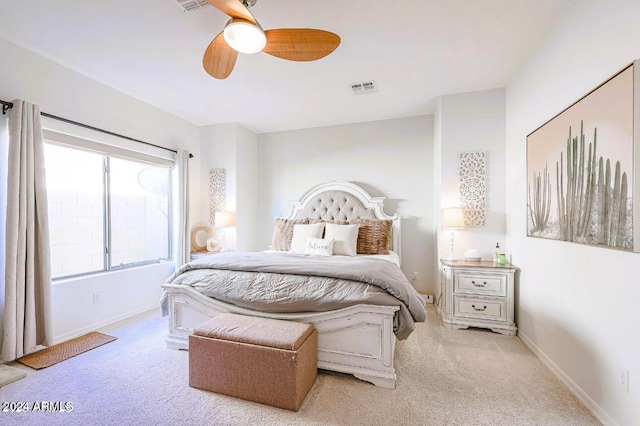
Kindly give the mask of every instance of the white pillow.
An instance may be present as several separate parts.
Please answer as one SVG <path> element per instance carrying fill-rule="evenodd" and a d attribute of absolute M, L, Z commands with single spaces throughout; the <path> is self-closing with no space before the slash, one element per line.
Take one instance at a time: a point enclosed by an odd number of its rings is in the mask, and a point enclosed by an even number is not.
<path fill-rule="evenodd" d="M 290 251 L 294 253 L 305 254 L 307 242 L 307 238 L 322 238 L 324 228 L 324 224 L 323 222 L 315 224 L 295 224 L 293 227 L 293 234 Z"/>
<path fill-rule="evenodd" d="M 357 243 L 359 224 L 349 225 L 342 225 L 330 223 L 326 223 L 325 239 L 334 239 L 333 254 L 339 255 L 356 256 L 357 252 Z"/>
<path fill-rule="evenodd" d="M 307 243 L 306 247 L 305 254 L 310 255 L 331 256 L 333 253 L 334 239 L 307 238 Z"/>

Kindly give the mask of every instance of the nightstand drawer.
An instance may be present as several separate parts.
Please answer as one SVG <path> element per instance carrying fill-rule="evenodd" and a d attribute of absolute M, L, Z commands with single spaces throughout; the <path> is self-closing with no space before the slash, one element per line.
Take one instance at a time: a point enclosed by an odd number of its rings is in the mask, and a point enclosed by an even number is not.
<path fill-rule="evenodd" d="M 506 296 L 505 292 L 506 286 L 506 276 L 471 274 L 459 273 L 455 275 L 454 292 L 459 293 L 482 294 L 501 296 Z"/>
<path fill-rule="evenodd" d="M 191 252 L 190 257 L 190 261 L 191 261 L 202 258 L 203 257 L 211 255 L 218 253 L 219 252 L 202 251 L 198 251 L 196 252 Z"/>
<path fill-rule="evenodd" d="M 506 321 L 506 300 L 479 299 L 454 297 L 454 317 L 476 318 Z"/>

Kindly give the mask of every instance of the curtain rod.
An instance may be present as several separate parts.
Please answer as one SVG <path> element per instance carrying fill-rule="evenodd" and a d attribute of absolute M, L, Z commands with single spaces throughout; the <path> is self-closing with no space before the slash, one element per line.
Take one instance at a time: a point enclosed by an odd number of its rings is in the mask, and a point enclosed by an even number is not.
<path fill-rule="evenodd" d="M 44 112 L 40 112 L 42 116 L 64 122 L 82 127 L 103 133 L 139 143 L 177 153 L 177 151 L 173 149 L 157 145 L 137 139 L 133 138 L 120 134 L 88 125 L 64 118 L 53 115 Z M 2 105 L 2 112 L 4 116 L 13 106 L 13 103 L 1 100 L 0 101 Z M 193 158 L 193 154 L 189 153 L 189 158 Z"/>

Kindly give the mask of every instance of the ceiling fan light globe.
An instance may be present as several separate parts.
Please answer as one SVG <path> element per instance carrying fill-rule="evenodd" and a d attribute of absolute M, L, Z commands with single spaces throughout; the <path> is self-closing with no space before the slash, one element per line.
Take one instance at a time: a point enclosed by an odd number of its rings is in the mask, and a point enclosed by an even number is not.
<path fill-rule="evenodd" d="M 266 37 L 263 30 L 257 26 L 247 22 L 232 21 L 227 24 L 224 30 L 224 37 L 225 41 L 230 47 L 239 52 L 247 54 L 257 53 L 263 50 L 266 45 Z"/>

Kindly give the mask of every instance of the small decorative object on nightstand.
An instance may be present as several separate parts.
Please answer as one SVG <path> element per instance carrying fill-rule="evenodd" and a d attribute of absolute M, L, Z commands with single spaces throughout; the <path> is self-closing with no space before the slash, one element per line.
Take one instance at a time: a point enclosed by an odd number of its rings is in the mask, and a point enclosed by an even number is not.
<path fill-rule="evenodd" d="M 477 249 L 470 249 L 464 252 L 464 260 L 470 262 L 478 262 L 482 260 L 480 254 Z"/>
<path fill-rule="evenodd" d="M 205 251 L 206 249 L 206 240 L 212 232 L 211 228 L 207 226 L 197 226 L 192 229 L 191 234 L 191 244 L 192 252 Z"/>
<path fill-rule="evenodd" d="M 517 328 L 514 321 L 514 278 L 516 267 L 509 264 L 500 264 L 484 261 L 479 262 L 453 261 L 441 259 L 441 285 L 442 293 L 438 303 L 438 310 L 442 317 L 443 324 L 448 327 L 458 329 L 473 327 L 488 328 L 495 332 L 512 336 L 516 334 Z"/>
<path fill-rule="evenodd" d="M 211 253 L 216 253 L 221 251 L 222 249 L 222 245 L 220 241 L 219 241 L 215 238 L 209 238 L 207 241 L 206 246 L 206 250 Z"/>

